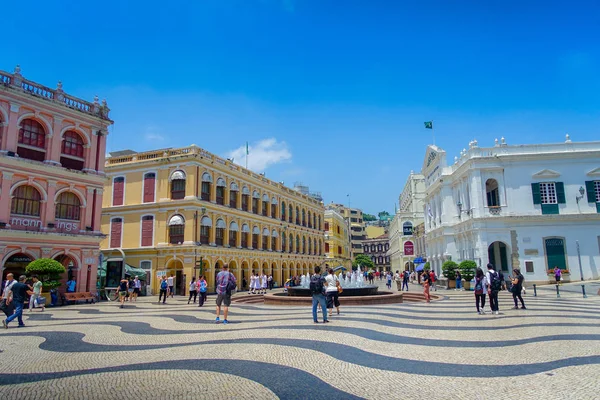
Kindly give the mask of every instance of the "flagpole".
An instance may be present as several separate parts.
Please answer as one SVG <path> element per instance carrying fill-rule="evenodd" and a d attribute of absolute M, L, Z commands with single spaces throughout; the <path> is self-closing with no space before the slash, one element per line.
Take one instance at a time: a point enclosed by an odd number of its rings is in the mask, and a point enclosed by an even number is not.
<path fill-rule="evenodd" d="M 246 142 L 246 154 L 245 167 L 247 171 L 248 168 L 248 154 L 249 156 L 248 142 Z"/>
<path fill-rule="evenodd" d="M 431 121 L 432 123 L 432 130 L 431 128 L 432 132 L 432 136 L 433 144 L 435 147 L 435 140 L 434 127 L 433 120 Z"/>

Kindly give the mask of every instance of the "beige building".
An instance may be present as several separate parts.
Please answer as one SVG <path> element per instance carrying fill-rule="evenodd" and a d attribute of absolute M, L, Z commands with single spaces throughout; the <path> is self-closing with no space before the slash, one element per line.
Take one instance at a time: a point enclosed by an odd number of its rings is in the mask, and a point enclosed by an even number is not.
<path fill-rule="evenodd" d="M 370 226 L 366 226 L 365 231 L 366 235 L 366 239 L 374 239 L 379 237 L 385 234 L 387 230 L 383 227 L 374 225 L 368 225 Z"/>
<path fill-rule="evenodd" d="M 100 246 L 109 257 L 121 256 L 128 265 L 146 270 L 150 280 L 147 284 L 154 293 L 158 287 L 158 276 L 175 275 L 177 294 L 184 294 L 192 277 L 206 276 L 210 290 L 214 288 L 215 277 L 225 263 L 229 264 L 230 270 L 238 279 L 239 287 L 254 272 L 272 274 L 276 283 L 281 286 L 289 276 L 307 273 L 325 261 L 324 222 L 324 206 L 317 200 L 193 145 L 185 148 L 167 149 L 138 153 L 131 151 L 120 152 L 107 158 L 105 171 L 109 179 L 104 189 L 102 231 L 109 234 Z"/>
<path fill-rule="evenodd" d="M 399 198 L 399 208 L 390 225 L 389 236 L 390 248 L 388 254 L 390 257 L 391 266 L 392 270 L 402 270 L 414 268 L 413 260 L 417 257 L 415 250 L 414 227 L 423 223 L 425 187 L 425 179 L 423 175 L 415 173 L 411 171 L 403 190 Z"/>
<path fill-rule="evenodd" d="M 363 214 L 362 210 L 354 208 L 349 208 L 341 204 L 330 203 L 327 207 L 327 209 L 331 209 L 343 216 L 350 228 L 351 242 L 351 256 L 353 257 L 363 253 L 362 245 L 362 241 L 366 239 L 365 224 L 363 218 Z"/>
<path fill-rule="evenodd" d="M 350 235 L 348 229 L 348 225 L 345 219 L 340 214 L 333 210 L 325 210 L 325 222 L 324 226 L 325 232 L 325 251 L 326 261 L 329 266 L 335 267 L 340 265 L 345 267 L 349 270 L 351 270 L 352 264 L 350 249 L 351 248 Z"/>

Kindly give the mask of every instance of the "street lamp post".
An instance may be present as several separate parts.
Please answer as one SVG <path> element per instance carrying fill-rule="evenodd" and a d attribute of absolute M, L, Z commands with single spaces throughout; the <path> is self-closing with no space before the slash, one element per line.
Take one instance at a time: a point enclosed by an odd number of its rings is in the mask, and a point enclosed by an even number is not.
<path fill-rule="evenodd" d="M 576 240 L 576 246 L 578 258 L 578 260 L 580 272 L 581 281 L 583 281 L 584 280 L 582 264 L 581 260 L 580 247 L 579 242 L 580 241 Z"/>

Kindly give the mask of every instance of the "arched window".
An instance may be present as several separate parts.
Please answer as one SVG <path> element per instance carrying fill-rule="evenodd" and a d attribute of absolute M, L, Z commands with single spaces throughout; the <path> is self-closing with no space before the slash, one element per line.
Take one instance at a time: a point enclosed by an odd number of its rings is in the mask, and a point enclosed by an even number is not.
<path fill-rule="evenodd" d="M 273 219 L 277 218 L 277 208 L 278 202 L 276 198 L 274 196 L 271 200 L 271 218 L 273 218 Z"/>
<path fill-rule="evenodd" d="M 156 173 L 144 173 L 143 190 L 143 203 L 151 203 L 155 201 L 155 193 Z"/>
<path fill-rule="evenodd" d="M 42 125 L 38 122 L 32 119 L 25 119 L 21 122 L 21 126 L 19 131 L 17 153 L 20 157 L 37 161 L 44 161 L 46 152 L 45 148 L 46 142 L 45 144 L 46 132 Z"/>
<path fill-rule="evenodd" d="M 171 199 L 174 200 L 184 199 L 186 190 L 186 176 L 184 172 L 180 170 L 177 170 L 172 173 L 170 178 L 171 182 Z"/>
<path fill-rule="evenodd" d="M 296 237 L 296 243 L 295 247 L 296 253 L 299 253 L 300 251 L 300 237 L 298 234 Z"/>
<path fill-rule="evenodd" d="M 69 192 L 62 192 L 56 200 L 55 213 L 55 218 L 59 219 L 74 220 L 80 220 L 80 211 L 81 203 L 79 197 L 73 193 Z"/>
<path fill-rule="evenodd" d="M 288 251 L 289 253 L 293 253 L 294 251 L 294 246 L 293 248 L 294 241 L 293 236 L 291 233 L 289 236 L 289 240 L 288 244 L 289 248 Z"/>
<path fill-rule="evenodd" d="M 321 230 L 321 218 L 322 217 L 318 216 L 318 229 Z"/>
<path fill-rule="evenodd" d="M 248 248 L 249 239 L 250 231 L 249 227 L 247 224 L 243 224 L 242 226 L 241 241 L 242 242 L 241 246 L 244 248 Z"/>
<path fill-rule="evenodd" d="M 313 228 L 316 229 L 318 228 L 317 224 L 316 213 L 313 213 Z"/>
<path fill-rule="evenodd" d="M 304 209 L 302 209 L 302 226 L 306 226 L 306 213 Z"/>
<path fill-rule="evenodd" d="M 242 190 L 242 210 L 247 212 L 249 209 L 249 201 L 250 193 L 248 187 L 244 186 Z"/>
<path fill-rule="evenodd" d="M 383 246 L 380 244 L 377 245 L 377 250 L 378 252 L 382 252 L 383 250 Z"/>
<path fill-rule="evenodd" d="M 305 254 L 306 254 L 306 239 L 303 235 L 302 240 L 302 253 Z"/>
<path fill-rule="evenodd" d="M 267 194 L 263 194 L 262 201 L 262 214 L 263 216 L 267 216 L 268 215 L 268 211 L 269 197 Z"/>
<path fill-rule="evenodd" d="M 263 250 L 267 250 L 268 248 L 269 234 L 269 230 L 266 228 L 264 228 L 262 232 L 262 248 Z"/>
<path fill-rule="evenodd" d="M 271 250 L 273 251 L 277 251 L 277 242 L 278 234 L 276 230 L 274 229 L 272 230 L 271 239 Z"/>
<path fill-rule="evenodd" d="M 212 176 L 207 172 L 205 172 L 202 176 L 201 195 L 201 199 L 206 201 L 210 201 L 211 191 L 212 180 Z"/>
<path fill-rule="evenodd" d="M 225 222 L 221 219 L 219 218 L 216 222 L 215 241 L 216 245 L 221 246 L 225 245 L 224 244 L 224 239 L 226 226 Z"/>
<path fill-rule="evenodd" d="M 230 186 L 230 202 L 229 204 L 230 208 L 237 208 L 238 193 L 239 189 L 237 184 L 233 182 L 232 182 Z"/>
<path fill-rule="evenodd" d="M 312 241 L 309 237 L 308 242 L 308 254 L 310 255 L 312 252 Z"/>
<path fill-rule="evenodd" d="M 300 225 L 300 211 L 299 207 L 296 207 L 296 225 Z"/>
<path fill-rule="evenodd" d="M 317 242 L 316 238 L 314 239 L 313 240 L 313 254 L 317 255 Z"/>
<path fill-rule="evenodd" d="M 254 191 L 252 197 L 252 211 L 254 214 L 258 214 L 258 209 L 260 197 L 259 193 L 256 191 Z"/>
<path fill-rule="evenodd" d="M 380 256 L 379 255 L 378 262 L 380 265 L 383 264 L 383 258 L 384 257 Z"/>
<path fill-rule="evenodd" d="M 14 214 L 30 216 L 40 216 L 40 210 L 41 196 L 39 191 L 34 186 L 23 185 L 18 187 L 14 190 L 11 205 L 11 214 Z"/>
<path fill-rule="evenodd" d="M 486 182 L 486 187 L 487 207 L 500 207 L 499 195 L 498 182 L 494 179 L 488 179 Z"/>
<path fill-rule="evenodd" d="M 229 246 L 232 247 L 237 247 L 237 240 L 238 224 L 234 221 L 233 220 L 230 224 L 229 229 Z"/>
<path fill-rule="evenodd" d="M 285 221 L 286 219 L 286 205 L 284 201 L 282 201 L 281 206 L 281 221 Z"/>
<path fill-rule="evenodd" d="M 210 236 L 210 230 L 212 227 L 212 221 L 208 216 L 204 216 L 201 220 L 200 239 L 201 244 L 209 244 Z"/>
<path fill-rule="evenodd" d="M 258 243 L 259 243 L 260 229 L 256 226 L 253 227 L 252 236 L 252 248 L 254 249 L 258 249 L 259 247 Z"/>
<path fill-rule="evenodd" d="M 122 218 L 111 218 L 110 237 L 110 248 L 121 248 L 122 226 L 123 222 Z"/>
<path fill-rule="evenodd" d="M 226 184 L 224 179 L 220 178 L 217 179 L 216 188 L 216 203 L 220 205 L 224 205 L 225 197 L 225 190 Z"/>
<path fill-rule="evenodd" d="M 322 241 L 319 241 L 318 244 L 319 245 L 318 252 L 319 255 L 323 255 L 321 251 L 322 247 Z"/>
<path fill-rule="evenodd" d="M 409 236 L 413 235 L 413 224 L 410 222 L 404 222 L 403 225 L 403 235 L 405 236 Z"/>
<path fill-rule="evenodd" d="M 288 220 L 289 223 L 293 223 L 293 207 L 290 203 L 289 207 Z"/>
<path fill-rule="evenodd" d="M 287 250 L 287 242 L 285 233 L 283 233 L 281 237 L 281 242 L 282 252 L 286 252 Z"/>
<path fill-rule="evenodd" d="M 389 245 L 387 242 L 385 245 L 385 251 L 388 251 L 389 249 Z"/>
<path fill-rule="evenodd" d="M 141 236 L 141 247 L 149 246 L 153 246 L 153 239 L 154 217 L 151 215 L 146 215 L 142 217 Z"/>
<path fill-rule="evenodd" d="M 312 222 L 311 213 L 312 212 L 308 211 L 308 227 L 311 228 L 312 228 Z"/>
<path fill-rule="evenodd" d="M 84 166 L 84 142 L 80 134 L 74 131 L 68 131 L 64 133 L 61 149 L 61 155 L 60 162 L 63 167 L 75 170 L 82 170 Z"/>
<path fill-rule="evenodd" d="M 180 244 L 184 242 L 185 220 L 181 215 L 175 215 L 170 218 L 168 223 L 169 229 L 169 244 Z"/>

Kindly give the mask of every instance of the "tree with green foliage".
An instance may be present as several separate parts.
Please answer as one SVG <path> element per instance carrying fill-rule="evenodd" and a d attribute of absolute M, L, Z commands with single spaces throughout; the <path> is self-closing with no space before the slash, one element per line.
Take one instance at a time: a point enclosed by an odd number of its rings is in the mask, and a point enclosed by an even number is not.
<path fill-rule="evenodd" d="M 352 265 L 353 269 L 357 269 L 360 264 L 360 267 L 367 270 L 373 268 L 374 264 L 370 257 L 364 254 L 358 254 L 355 258 Z"/>
<path fill-rule="evenodd" d="M 378 213 L 378 216 L 380 220 L 384 218 L 385 217 L 389 217 L 390 215 L 387 211 L 383 211 Z"/>
<path fill-rule="evenodd" d="M 474 277 L 476 272 L 477 264 L 475 261 L 469 260 L 464 260 L 459 264 L 458 268 L 460 271 L 463 279 L 468 282 L 472 280 Z"/>
<path fill-rule="evenodd" d="M 426 262 L 424 266 L 424 270 L 423 268 L 424 271 L 429 271 L 431 269 L 430 264 L 430 262 Z"/>
<path fill-rule="evenodd" d="M 363 221 L 368 222 L 376 221 L 377 220 L 376 216 L 375 216 L 371 214 L 363 213 Z"/>
<path fill-rule="evenodd" d="M 455 280 L 456 278 L 456 270 L 458 269 L 458 265 L 456 262 L 449 260 L 450 261 L 445 261 L 442 266 L 442 271 L 444 276 L 450 280 Z"/>
<path fill-rule="evenodd" d="M 61 281 L 61 275 L 65 273 L 66 271 L 65 267 L 59 262 L 52 259 L 42 258 L 35 260 L 28 264 L 25 270 L 28 276 L 37 275 L 39 279 L 43 284 L 43 288 L 50 289 L 56 288 L 62 285 Z"/>

